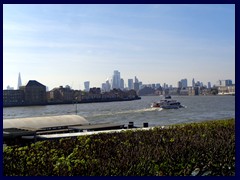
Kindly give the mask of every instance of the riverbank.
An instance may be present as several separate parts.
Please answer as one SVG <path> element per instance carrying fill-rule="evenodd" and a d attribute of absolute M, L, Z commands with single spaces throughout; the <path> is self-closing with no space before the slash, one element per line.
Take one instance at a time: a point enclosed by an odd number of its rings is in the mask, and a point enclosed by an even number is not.
<path fill-rule="evenodd" d="M 9 105 L 3 105 L 3 107 L 21 107 L 36 106 L 40 106 L 53 105 L 57 105 L 74 104 L 78 104 L 93 103 L 110 102 L 127 101 L 139 100 L 142 98 L 138 96 L 139 97 L 131 98 L 120 98 L 104 99 L 86 99 L 79 101 L 73 101 L 57 102 L 48 102 L 44 104 L 25 104 Z"/>
<path fill-rule="evenodd" d="M 65 139 L 39 142 L 24 147 L 10 146 L 4 148 L 4 175 L 9 176 L 17 175 L 26 176 L 120 176 L 194 176 L 198 175 L 203 176 L 231 176 L 235 175 L 235 119 L 227 119 L 225 120 L 219 120 L 196 123 L 168 126 L 169 128 L 156 127 L 144 131 L 140 129 L 135 131 L 131 130 L 117 133 L 104 133 Z"/>

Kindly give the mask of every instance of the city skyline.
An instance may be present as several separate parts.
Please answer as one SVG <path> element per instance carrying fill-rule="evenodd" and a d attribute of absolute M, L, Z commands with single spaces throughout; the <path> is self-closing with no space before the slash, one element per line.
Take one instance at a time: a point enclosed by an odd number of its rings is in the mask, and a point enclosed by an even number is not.
<path fill-rule="evenodd" d="M 140 5 L 93 5 L 89 4 L 69 5 L 22 5 L 3 4 L 3 89 L 10 85 L 16 89 L 18 81 L 17 76 L 20 71 L 23 85 L 30 79 L 35 79 L 48 86 L 49 90 L 60 85 L 69 85 L 74 89 L 84 89 L 84 82 L 89 81 L 91 87 L 100 87 L 106 79 L 111 77 L 114 70 L 119 70 L 125 83 L 136 76 L 145 84 L 158 83 L 166 83 L 177 87 L 177 82 L 186 77 L 189 85 L 193 78 L 206 84 L 210 81 L 213 86 L 220 79 L 230 79 L 235 83 L 235 5 L 224 4 L 190 5 L 183 4 L 175 5 L 166 4 Z"/>
<path fill-rule="evenodd" d="M 129 78 L 125 80 L 121 78 L 121 74 L 118 70 L 114 70 L 112 75 L 110 79 L 108 79 L 104 82 L 102 82 L 101 86 L 91 86 L 91 82 L 89 81 L 84 81 L 83 83 L 83 87 L 81 88 L 75 88 L 71 86 L 68 85 L 70 84 L 62 84 L 55 87 L 48 88 L 50 87 L 48 85 L 43 83 L 46 87 L 48 92 L 49 91 L 55 88 L 62 87 L 67 87 L 71 89 L 89 91 L 90 88 L 99 88 L 103 90 L 104 91 L 109 91 L 113 89 L 122 89 L 120 90 L 126 89 L 131 90 L 129 89 L 134 89 L 136 88 L 134 84 L 137 83 L 140 89 L 146 86 L 155 86 L 156 88 L 161 87 L 165 89 L 166 88 L 180 88 L 178 87 L 184 88 L 198 86 L 204 86 L 208 88 L 210 88 L 213 86 L 219 86 L 223 85 L 224 86 L 228 86 L 234 84 L 236 84 L 231 80 L 233 79 L 220 79 L 216 81 L 213 84 L 209 81 L 205 83 L 200 80 L 192 78 L 191 80 L 186 79 L 188 78 L 180 79 L 177 81 L 177 85 L 175 86 L 166 82 L 159 82 L 145 83 L 140 80 L 139 80 L 136 75 L 134 78 Z M 30 79 L 26 81 L 27 83 L 22 84 L 21 81 L 21 76 L 19 71 L 17 88 L 18 90 L 20 86 L 26 86 L 29 81 L 31 81 L 31 79 Z M 7 87 L 3 87 L 3 90 L 16 90 L 15 88 L 9 85 Z M 120 82 L 120 80 L 122 81 L 124 82 Z M 115 79 L 117 78 L 118 80 Z"/>

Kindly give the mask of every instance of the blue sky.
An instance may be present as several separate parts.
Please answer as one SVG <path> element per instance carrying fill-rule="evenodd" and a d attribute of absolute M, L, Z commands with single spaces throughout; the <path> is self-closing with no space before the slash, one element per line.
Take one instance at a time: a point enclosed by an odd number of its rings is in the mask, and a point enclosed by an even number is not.
<path fill-rule="evenodd" d="M 85 4 L 73 5 L 45 5 L 3 4 L 3 86 L 4 90 L 8 85 L 16 89 L 17 85 L 18 73 L 21 72 L 22 82 L 26 83 L 30 80 L 36 80 L 47 86 L 50 90 L 55 87 L 69 85 L 75 89 L 84 89 L 83 81 L 90 81 L 90 87 L 98 87 L 117 70 L 121 72 L 121 76 L 127 85 L 127 79 L 136 77 L 145 84 L 160 83 L 166 83 L 177 87 L 177 82 L 187 77 L 189 86 L 193 78 L 206 84 L 209 80 L 214 85 L 218 79 L 232 79 L 235 83 L 235 5 L 219 4 L 180 4 L 176 5 L 168 4 L 148 4 L 138 5 L 134 4 L 118 5 Z"/>

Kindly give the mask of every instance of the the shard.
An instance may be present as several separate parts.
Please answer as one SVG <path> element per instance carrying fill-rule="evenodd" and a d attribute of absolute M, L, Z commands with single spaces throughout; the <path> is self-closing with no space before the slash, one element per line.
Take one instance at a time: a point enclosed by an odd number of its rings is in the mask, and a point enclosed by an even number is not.
<path fill-rule="evenodd" d="M 20 86 L 22 86 L 21 76 L 19 72 L 18 81 L 18 88 L 19 90 Z"/>

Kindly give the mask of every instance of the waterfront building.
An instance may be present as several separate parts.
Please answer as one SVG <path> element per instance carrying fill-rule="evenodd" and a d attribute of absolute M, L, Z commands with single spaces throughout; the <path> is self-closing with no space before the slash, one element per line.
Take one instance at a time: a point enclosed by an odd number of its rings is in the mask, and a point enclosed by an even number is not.
<path fill-rule="evenodd" d="M 221 95 L 235 95 L 235 85 L 230 85 L 232 86 L 219 86 L 218 89 L 218 94 Z"/>
<path fill-rule="evenodd" d="M 228 79 L 229 80 L 220 80 L 217 82 L 217 86 L 232 86 L 232 80 Z"/>
<path fill-rule="evenodd" d="M 35 80 L 30 80 L 27 84 L 26 86 L 21 86 L 20 89 L 22 89 L 24 91 L 25 97 L 25 104 L 28 105 L 41 105 L 46 104 L 46 86 L 40 83 Z"/>
<path fill-rule="evenodd" d="M 228 79 L 226 80 L 219 80 L 216 82 L 216 86 L 232 86 L 232 80 Z"/>
<path fill-rule="evenodd" d="M 201 92 L 200 87 L 201 86 L 196 86 L 194 87 L 189 87 L 187 88 L 188 92 L 189 97 L 190 96 L 193 96 L 200 95 Z"/>
<path fill-rule="evenodd" d="M 96 87 L 92 87 L 94 88 L 90 88 L 89 93 L 92 94 L 101 94 L 101 89 Z"/>
<path fill-rule="evenodd" d="M 182 88 L 179 93 L 179 95 L 189 95 L 189 90 L 185 88 Z"/>
<path fill-rule="evenodd" d="M 70 86 L 64 86 L 66 87 L 61 86 L 57 88 L 52 89 L 54 90 L 49 91 L 48 100 L 50 102 L 72 102 L 74 98 L 74 90 L 71 89 Z"/>
<path fill-rule="evenodd" d="M 24 97 L 24 91 L 22 90 L 3 90 L 3 106 L 15 106 L 24 105 L 25 102 Z"/>

